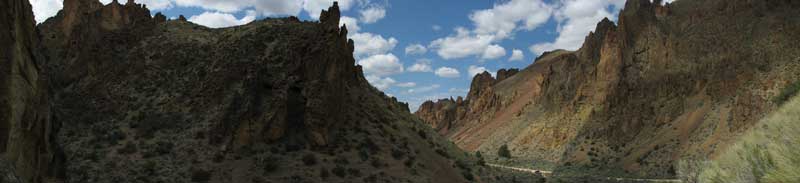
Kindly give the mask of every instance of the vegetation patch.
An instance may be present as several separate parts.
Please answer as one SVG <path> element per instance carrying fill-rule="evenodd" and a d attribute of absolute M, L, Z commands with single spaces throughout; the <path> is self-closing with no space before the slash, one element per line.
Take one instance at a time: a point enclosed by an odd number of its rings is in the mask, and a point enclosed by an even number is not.
<path fill-rule="evenodd" d="M 774 102 L 779 104 L 780 105 L 781 105 L 794 96 L 799 92 L 800 92 L 800 81 L 796 81 L 785 88 L 773 99 Z"/>

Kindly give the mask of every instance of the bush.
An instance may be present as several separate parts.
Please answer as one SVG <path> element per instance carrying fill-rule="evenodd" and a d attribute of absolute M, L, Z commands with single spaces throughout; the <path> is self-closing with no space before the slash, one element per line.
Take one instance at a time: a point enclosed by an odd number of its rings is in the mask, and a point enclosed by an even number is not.
<path fill-rule="evenodd" d="M 336 166 L 336 167 L 332 169 L 332 171 L 334 174 L 335 175 L 341 178 L 342 178 L 346 177 L 347 173 L 344 167 L 340 166 Z"/>
<path fill-rule="evenodd" d="M 700 164 L 690 162 L 682 167 L 679 163 L 678 172 L 681 177 L 695 178 L 701 182 L 800 182 L 800 159 L 800 124 L 798 120 L 800 116 L 800 98 L 795 97 L 779 109 L 761 120 L 746 133 L 740 137 L 739 141 L 732 144 L 711 162 L 700 167 L 700 175 L 687 174 L 691 169 L 693 164 Z"/>
<path fill-rule="evenodd" d="M 122 148 L 117 150 L 118 153 L 123 154 L 131 154 L 137 152 L 137 148 L 136 145 L 131 142 L 129 142 Z"/>
<path fill-rule="evenodd" d="M 486 163 L 481 153 L 479 152 L 481 151 L 477 151 L 476 154 L 477 160 L 478 158 L 477 164 L 481 166 L 486 166 Z"/>
<path fill-rule="evenodd" d="M 279 159 L 271 156 L 270 156 L 261 160 L 261 163 L 263 166 L 265 173 L 271 173 L 276 171 L 279 167 L 278 168 L 279 163 Z"/>
<path fill-rule="evenodd" d="M 782 90 L 780 94 L 773 99 L 776 104 L 777 102 L 780 106 L 781 105 L 794 96 L 799 92 L 800 92 L 800 81 L 797 81 L 788 86 Z"/>
<path fill-rule="evenodd" d="M 316 165 L 318 161 L 316 157 L 313 153 L 310 153 L 306 155 L 302 158 L 302 160 L 306 166 L 311 166 Z"/>
<path fill-rule="evenodd" d="M 473 181 L 474 179 L 474 177 L 471 172 L 467 171 L 462 171 L 462 174 L 465 179 L 469 181 Z"/>
<path fill-rule="evenodd" d="M 506 146 L 505 144 L 501 146 L 498 150 L 498 156 L 506 158 L 511 158 L 511 155 L 509 150 L 508 149 L 507 144 Z"/>
<path fill-rule="evenodd" d="M 192 182 L 206 182 L 210 181 L 211 177 L 211 173 L 209 171 L 201 170 L 193 170 L 191 178 Z"/>
<path fill-rule="evenodd" d="M 325 167 L 321 168 L 320 173 L 320 177 L 324 179 L 328 178 L 330 175 L 329 171 L 325 168 L 323 168 Z"/>

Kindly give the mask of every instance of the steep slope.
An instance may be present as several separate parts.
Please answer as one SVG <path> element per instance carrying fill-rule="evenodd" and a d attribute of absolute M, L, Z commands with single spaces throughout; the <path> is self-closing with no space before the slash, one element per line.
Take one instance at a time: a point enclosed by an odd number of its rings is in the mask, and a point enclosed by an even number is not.
<path fill-rule="evenodd" d="M 797 176 L 800 171 L 800 161 L 796 161 L 800 154 L 800 144 L 797 143 L 800 138 L 800 126 L 797 122 L 800 118 L 800 97 L 795 97 L 758 123 L 729 147 L 723 150 L 714 160 L 709 163 L 685 161 L 681 162 L 680 176 L 688 182 L 800 182 L 800 177 Z"/>
<path fill-rule="evenodd" d="M 0 160 L 1 173 L 3 178 L 0 182 L 39 182 L 48 177 L 57 177 L 62 172 L 57 168 L 61 159 L 60 151 L 54 142 L 52 133 L 57 128 L 56 124 L 52 123 L 50 106 L 49 87 L 42 66 L 45 58 L 38 52 L 40 48 L 39 39 L 34 24 L 34 20 L 30 4 L 23 0 L 3 0 L 0 4 L 3 13 L 0 13 L 0 152 L 2 156 Z"/>
<path fill-rule="evenodd" d="M 590 170 L 627 172 L 642 176 L 674 176 L 676 160 L 684 158 L 706 158 L 715 154 L 718 149 L 776 108 L 776 103 L 772 100 L 780 90 L 800 77 L 800 28 L 800 3 L 796 1 L 705 0 L 677 1 L 671 4 L 661 5 L 660 1 L 629 0 L 620 14 L 616 25 L 607 19 L 600 22 L 594 32 L 587 36 L 582 47 L 574 52 L 560 50 L 542 54 L 533 64 L 511 77 L 487 87 L 472 87 L 469 95 L 459 105 L 445 109 L 467 114 L 460 118 L 430 118 L 431 114 L 445 113 L 431 109 L 436 103 L 423 104 L 416 114 L 431 124 L 451 124 L 446 131 L 439 125 L 434 126 L 465 150 L 493 152 L 503 144 L 508 144 L 513 156 L 551 161 L 567 167 L 576 166 Z M 479 75 L 475 80 L 489 80 Z"/>
<path fill-rule="evenodd" d="M 347 29 L 339 26 L 340 13 L 337 5 L 323 11 L 319 22 L 300 21 L 295 17 L 265 19 L 234 28 L 211 29 L 182 20 L 167 21 L 160 13 L 151 18 L 149 9 L 130 0 L 124 6 L 116 1 L 104 6 L 96 0 L 64 0 L 64 10 L 35 28 L 29 3 L 21 0 L 0 2 L 0 8 L 9 11 L 0 17 L 0 27 L 7 28 L 0 37 L 3 53 L 0 57 L 0 112 L 2 116 L 0 132 L 5 160 L 0 158 L 3 181 L 40 183 L 45 182 L 464 182 L 475 177 L 474 161 L 409 113 L 407 105 L 387 96 L 368 84 L 353 57 L 353 41 L 346 39 Z"/>

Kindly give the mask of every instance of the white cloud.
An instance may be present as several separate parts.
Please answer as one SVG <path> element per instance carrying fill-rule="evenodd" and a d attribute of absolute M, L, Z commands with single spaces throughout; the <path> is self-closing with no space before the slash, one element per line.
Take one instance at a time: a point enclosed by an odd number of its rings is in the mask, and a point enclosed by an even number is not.
<path fill-rule="evenodd" d="M 432 41 L 430 47 L 437 50 L 437 54 L 444 59 L 453 59 L 462 58 L 470 56 L 479 56 L 483 59 L 492 59 L 501 57 L 505 55 L 505 50 L 496 43 L 512 37 L 515 31 L 522 30 L 530 31 L 535 29 L 549 20 L 552 13 L 552 7 L 541 0 L 510 0 L 495 5 L 490 9 L 480 10 L 470 13 L 469 18 L 473 23 L 474 29 L 471 30 L 461 27 L 455 29 L 456 34 L 441 38 Z"/>
<path fill-rule="evenodd" d="M 346 25 L 348 32 L 348 36 L 351 36 L 360 31 L 360 27 L 358 24 L 358 23 L 357 19 L 350 17 L 346 16 L 342 16 L 340 19 L 340 25 L 338 26 Z"/>
<path fill-rule="evenodd" d="M 170 9 L 174 7 L 174 4 L 169 0 L 136 0 L 135 2 L 137 3 L 146 5 L 147 8 L 151 10 L 163 10 Z"/>
<path fill-rule="evenodd" d="M 356 33 L 349 37 L 354 40 L 355 48 L 354 54 L 357 59 L 364 56 L 380 54 L 384 54 L 392 50 L 396 46 L 399 41 L 392 37 L 386 40 L 383 36 L 370 33 Z"/>
<path fill-rule="evenodd" d="M 456 78 L 460 76 L 460 72 L 456 69 L 448 67 L 441 67 L 435 71 L 435 74 L 440 77 L 449 78 Z"/>
<path fill-rule="evenodd" d="M 199 7 L 208 10 L 221 11 L 219 12 L 231 13 L 238 12 L 250 8 L 254 8 L 256 12 L 266 16 L 283 15 L 297 15 L 302 8 L 303 2 L 295 0 L 289 1 L 285 0 L 211 0 L 174 0 L 177 6 L 190 7 Z M 332 3 L 327 5 L 329 6 L 333 4 Z"/>
<path fill-rule="evenodd" d="M 430 64 L 430 60 L 426 59 L 418 59 L 416 63 L 409 67 L 408 68 L 407 70 L 410 72 L 432 72 L 432 68 Z"/>
<path fill-rule="evenodd" d="M 506 52 L 504 48 L 500 46 L 495 44 L 496 45 L 489 45 L 484 51 L 481 58 L 484 59 L 496 59 L 506 55 Z"/>
<path fill-rule="evenodd" d="M 30 0 L 34 14 L 36 22 L 40 23 L 45 21 L 48 18 L 56 15 L 63 5 L 62 0 Z M 8 10 L 4 10 L 2 11 L 6 11 Z"/>
<path fill-rule="evenodd" d="M 470 65 L 468 69 L 469 77 L 473 77 L 478 74 L 483 73 L 483 72 L 488 71 L 485 67 L 479 67 L 474 65 Z M 496 74 L 494 72 L 490 72 L 489 71 L 490 75 L 495 76 Z"/>
<path fill-rule="evenodd" d="M 427 52 L 427 48 L 424 46 L 420 44 L 411 44 L 413 45 L 408 45 L 405 49 L 405 54 L 410 55 L 419 55 L 424 54 Z"/>
<path fill-rule="evenodd" d="M 489 46 L 494 38 L 490 35 L 472 35 L 464 28 L 456 28 L 456 35 L 446 37 L 437 39 L 431 42 L 430 47 L 436 49 L 439 56 L 445 59 L 454 59 L 483 54 Z"/>
<path fill-rule="evenodd" d="M 381 76 L 385 76 L 395 74 L 402 73 L 404 69 L 402 64 L 396 56 L 390 53 L 388 54 L 384 54 L 374 55 L 359 61 L 359 65 L 362 66 L 365 73 L 370 75 Z"/>
<path fill-rule="evenodd" d="M 404 83 L 399 83 L 395 85 L 395 86 L 407 88 L 411 87 L 415 87 L 417 84 L 413 82 L 406 82 Z"/>
<path fill-rule="evenodd" d="M 550 6 L 540 0 L 512 0 L 499 4 L 495 4 L 492 9 L 480 10 L 472 13 L 469 17 L 471 21 L 475 24 L 475 28 L 474 32 L 477 34 L 485 34 L 494 35 L 496 39 L 503 39 L 509 37 L 516 30 L 518 26 L 525 30 L 533 30 L 543 23 L 547 22 L 550 17 L 552 10 Z"/>
<path fill-rule="evenodd" d="M 366 24 L 374 23 L 381 19 L 385 17 L 386 13 L 386 12 L 385 8 L 378 6 L 371 6 L 360 11 L 360 20 Z"/>
<path fill-rule="evenodd" d="M 393 79 L 388 77 L 384 78 L 382 78 L 378 76 L 371 75 L 367 75 L 365 78 L 367 79 L 369 83 L 375 87 L 380 90 L 385 90 L 392 86 L 392 85 L 396 83 L 397 82 Z"/>
<path fill-rule="evenodd" d="M 438 25 L 433 25 L 432 28 L 434 31 L 438 31 L 442 29 L 442 27 Z"/>
<path fill-rule="evenodd" d="M 608 11 L 609 7 L 613 6 L 615 10 L 621 9 L 624 4 L 624 0 L 609 0 L 605 1 L 589 0 L 569 0 L 563 2 L 554 13 L 556 19 L 559 23 L 558 31 L 560 35 L 552 42 L 548 42 L 535 44 L 529 47 L 530 51 L 540 56 L 544 52 L 557 49 L 576 50 L 582 45 L 586 35 L 595 28 L 598 22 L 604 18 L 614 19 L 614 13 Z"/>
<path fill-rule="evenodd" d="M 406 93 L 410 94 L 419 93 L 423 93 L 431 91 L 439 88 L 441 86 L 438 84 L 433 84 L 433 85 L 421 87 L 416 88 L 407 90 Z"/>
<path fill-rule="evenodd" d="M 524 55 L 523 51 L 522 51 L 518 49 L 513 49 L 511 57 L 510 56 L 509 61 L 522 61 L 524 59 Z"/>
<path fill-rule="evenodd" d="M 199 15 L 192 16 L 188 20 L 195 23 L 209 27 L 214 28 L 228 27 L 241 25 L 246 24 L 254 20 L 255 20 L 256 16 L 254 11 L 248 11 L 246 16 L 240 19 L 237 18 L 231 14 L 218 12 L 205 12 Z"/>

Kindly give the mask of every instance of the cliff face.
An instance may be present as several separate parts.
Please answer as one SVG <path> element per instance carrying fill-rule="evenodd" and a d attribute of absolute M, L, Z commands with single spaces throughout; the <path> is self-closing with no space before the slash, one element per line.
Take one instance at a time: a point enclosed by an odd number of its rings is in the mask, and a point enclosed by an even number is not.
<path fill-rule="evenodd" d="M 0 65 L 0 141 L 4 159 L 0 159 L 0 171 L 4 176 L 2 182 L 353 182 L 463 182 L 472 175 L 470 160 L 463 153 L 410 114 L 407 105 L 387 96 L 368 84 L 353 57 L 354 41 L 346 39 L 347 29 L 338 27 L 340 13 L 337 4 L 323 12 L 319 22 L 301 21 L 295 17 L 262 19 L 243 26 L 223 29 L 211 29 L 182 20 L 169 21 L 161 14 L 151 17 L 148 8 L 131 1 L 124 6 L 115 1 L 105 6 L 95 0 L 65 0 L 62 12 L 39 25 L 37 33 L 29 3 L 18 0 L 0 2 L 3 11 L 0 27 L 9 29 L 0 34 Z"/>
<path fill-rule="evenodd" d="M 52 134 L 57 127 L 51 118 L 49 89 L 46 76 L 41 66 L 45 62 L 44 57 L 37 51 L 40 49 L 39 40 L 34 24 L 33 14 L 29 2 L 22 0 L 7 0 L 0 2 L 0 8 L 4 12 L 0 16 L 0 65 L 0 152 L 2 156 L 0 163 L 4 170 L 16 170 L 6 172 L 0 171 L 3 175 L 3 181 L 38 182 L 48 177 L 57 177 L 60 173 L 60 151 L 54 142 Z"/>
<path fill-rule="evenodd" d="M 471 91 L 463 103 L 468 103 L 465 117 L 449 121 L 433 121 L 426 115 L 437 111 L 416 113 L 430 124 L 459 124 L 443 133 L 464 149 L 494 152 L 501 145 L 508 144 L 513 154 L 521 157 L 547 160 L 565 165 L 580 166 L 600 171 L 616 169 L 645 176 L 673 176 L 676 160 L 684 158 L 702 158 L 713 156 L 719 149 L 778 105 L 772 99 L 785 87 L 800 78 L 800 51 L 800 25 L 791 22 L 800 18 L 799 2 L 792 1 L 723 1 L 719 0 L 681 1 L 665 5 L 644 0 L 629 0 L 620 14 L 616 25 L 607 19 L 600 22 L 594 32 L 590 33 L 579 50 L 572 52 L 559 50 L 543 54 L 533 64 L 516 74 L 487 88 Z M 484 78 L 477 78 L 472 83 L 492 83 Z"/>

